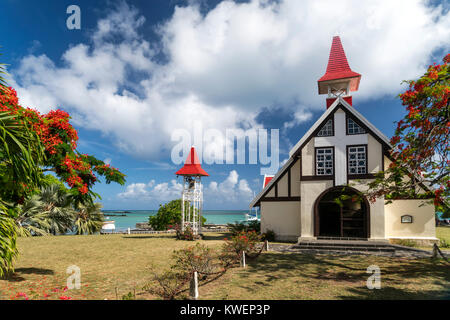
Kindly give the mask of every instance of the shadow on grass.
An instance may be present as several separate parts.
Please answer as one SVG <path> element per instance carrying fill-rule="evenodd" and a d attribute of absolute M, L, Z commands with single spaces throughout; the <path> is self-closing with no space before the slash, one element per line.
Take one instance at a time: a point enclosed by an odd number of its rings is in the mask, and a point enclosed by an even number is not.
<path fill-rule="evenodd" d="M 55 271 L 48 269 L 30 267 L 32 268 L 17 268 L 13 274 L 8 275 L 5 279 L 6 280 L 10 282 L 19 282 L 27 280 L 21 275 L 35 274 L 38 275 L 53 275 Z"/>
<path fill-rule="evenodd" d="M 125 235 L 121 238 L 130 239 L 176 239 L 176 238 L 175 234 L 167 235 L 160 235 L 154 234 L 156 235 L 136 235 L 130 236 L 132 235 Z M 205 233 L 203 236 L 203 240 L 223 240 L 228 237 L 228 238 L 231 237 L 231 233 L 216 233 L 218 234 L 210 233 Z"/>
<path fill-rule="evenodd" d="M 380 299 L 389 300 L 393 299 L 396 300 L 442 300 L 450 300 L 450 289 L 439 291 L 441 290 L 425 290 L 409 291 L 401 288 L 389 287 L 384 287 L 383 286 L 379 289 L 374 289 L 370 290 L 367 288 L 348 288 L 346 291 L 352 295 L 350 296 L 340 296 L 339 299 L 352 300 L 356 299 L 359 300 L 371 300 L 369 299 L 382 300 Z"/>
<path fill-rule="evenodd" d="M 229 238 L 232 236 L 231 233 L 216 233 L 218 234 L 210 233 L 205 233 L 203 236 L 203 240 L 224 240 L 225 238 Z"/>
<path fill-rule="evenodd" d="M 121 238 L 128 239 L 174 239 L 176 238 L 175 234 L 171 235 L 140 235 L 128 236 L 124 236 Z"/>
<path fill-rule="evenodd" d="M 276 287 L 275 281 L 286 280 L 297 282 L 314 282 L 318 284 L 322 281 L 331 281 L 332 284 L 342 286 L 342 295 L 336 298 L 377 299 L 448 299 L 450 295 L 450 268 L 442 262 L 434 262 L 430 259 L 407 259 L 372 256 L 343 256 L 288 253 L 263 253 L 257 260 L 248 263 L 248 269 L 242 271 L 242 276 L 247 277 L 257 275 L 258 279 L 253 283 L 261 285 L 273 283 Z M 367 268 L 371 265 L 378 265 L 381 271 L 382 290 L 370 290 L 366 288 L 366 281 L 371 274 L 367 273 Z M 240 285 L 247 290 L 251 290 L 247 284 Z M 442 290 L 436 290 L 436 286 L 441 286 Z M 416 286 L 418 290 L 414 291 Z M 433 288 L 429 287 L 434 284 Z"/>

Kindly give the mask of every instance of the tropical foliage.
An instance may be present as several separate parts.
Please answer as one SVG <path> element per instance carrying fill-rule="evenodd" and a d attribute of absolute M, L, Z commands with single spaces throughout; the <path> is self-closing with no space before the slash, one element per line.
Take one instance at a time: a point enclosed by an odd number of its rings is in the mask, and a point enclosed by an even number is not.
<path fill-rule="evenodd" d="M 149 223 L 154 230 L 166 230 L 169 226 L 173 226 L 181 224 L 182 217 L 181 212 L 181 199 L 176 199 L 178 200 L 173 200 L 165 204 L 160 206 L 156 215 L 149 217 Z M 202 226 L 206 222 L 206 218 L 202 217 Z"/>
<path fill-rule="evenodd" d="M 5 68 L 5 64 L 1 63 L 0 64 L 0 86 L 5 86 L 6 84 L 6 80 L 5 82 L 4 76 L 7 75 Z"/>
<path fill-rule="evenodd" d="M 73 231 L 77 234 L 93 234 L 100 231 L 102 227 L 104 219 L 104 215 L 101 211 L 102 205 L 99 203 L 92 204 L 78 204 L 75 211 L 75 217 Z"/>
<path fill-rule="evenodd" d="M 46 114 L 41 114 L 37 110 L 21 107 L 16 91 L 12 88 L 7 86 L 3 77 L 6 73 L 4 64 L 0 64 L 0 229 L 0 276 L 13 270 L 13 259 L 18 253 L 15 245 L 17 235 L 26 236 L 52 234 L 64 234 L 70 231 L 80 234 L 97 232 L 101 226 L 102 216 L 99 205 L 94 203 L 95 198 L 101 198 L 91 189 L 101 176 L 106 183 L 116 182 L 123 185 L 126 176 L 117 169 L 90 155 L 82 154 L 77 150 L 78 134 L 71 124 L 69 114 L 62 110 L 53 110 Z M 44 175 L 48 171 L 53 172 L 54 176 Z"/>
<path fill-rule="evenodd" d="M 44 158 L 43 148 L 37 135 L 31 130 L 27 124 L 21 121 L 17 115 L 7 113 L 1 110 L 1 92 L 0 95 L 0 198 L 9 201 L 19 200 L 20 197 L 38 186 L 41 175 L 41 171 L 38 163 L 42 163 Z"/>
<path fill-rule="evenodd" d="M 0 204 L 0 278 L 9 272 L 13 271 L 13 266 L 14 258 L 17 256 L 18 252 L 16 245 L 16 236 L 17 236 L 15 224 L 13 218 L 9 215 L 6 207 Z"/>
<path fill-rule="evenodd" d="M 51 171 L 69 186 L 71 195 L 77 202 L 91 202 L 97 195 L 91 189 L 97 180 L 97 176 L 102 176 L 106 183 L 115 182 L 124 184 L 126 176 L 117 169 L 92 156 L 79 153 L 77 149 L 78 134 L 70 123 L 70 116 L 63 110 L 53 110 L 46 114 L 41 114 L 36 110 L 20 107 L 16 91 L 12 88 L 3 87 L 0 91 L 0 119 L 15 121 L 16 126 L 19 134 L 27 134 L 26 140 L 31 140 L 28 135 L 36 135 L 41 143 L 42 148 L 32 145 L 31 151 L 36 153 L 42 149 L 44 157 L 38 157 L 33 155 L 21 157 L 27 161 L 27 169 L 34 168 L 42 171 Z M 24 181 L 18 179 L 18 183 L 10 197 L 12 201 L 20 201 L 27 193 L 28 184 Z M 14 171 L 18 159 L 14 158 L 9 162 L 5 162 L 14 154 L 10 152 L 0 158 L 5 171 Z M 1 124 L 2 128 L 11 128 Z M 4 147 L 5 154 L 9 149 Z M 7 117 L 15 117 L 11 120 Z M 8 141 L 4 143 L 6 147 Z"/>
<path fill-rule="evenodd" d="M 237 222 L 233 224 L 229 223 L 227 225 L 233 235 L 235 235 L 241 232 L 246 232 L 251 231 L 260 232 L 260 222 L 255 220 L 256 221 L 251 221 Z"/>
<path fill-rule="evenodd" d="M 74 211 L 69 197 L 67 193 L 56 185 L 52 185 L 42 189 L 39 195 L 39 199 L 41 203 L 41 211 L 44 212 L 50 225 L 48 232 L 55 235 L 58 234 L 64 234 L 72 230 L 74 218 Z"/>
<path fill-rule="evenodd" d="M 432 198 L 438 209 L 447 203 L 450 195 L 450 109 L 449 105 L 450 85 L 450 53 L 444 59 L 444 63 L 430 65 L 426 73 L 417 80 L 406 81 L 409 85 L 407 90 L 399 96 L 406 108 L 407 113 L 405 117 L 397 123 L 397 129 L 391 140 L 394 149 L 390 153 L 391 162 L 388 169 L 377 174 L 376 178 L 370 185 L 368 195 L 371 200 L 384 196 L 388 199 L 411 197 L 412 198 Z M 424 187 L 430 191 L 424 193 Z"/>
<path fill-rule="evenodd" d="M 43 204 L 38 195 L 33 195 L 31 198 L 27 199 L 24 203 L 17 206 L 15 212 L 14 218 L 19 236 L 39 236 L 48 235 L 51 226 L 51 222 L 49 221 L 47 213 L 43 209 Z"/>
<path fill-rule="evenodd" d="M 78 234 L 93 234 L 100 231 L 104 221 L 104 217 L 101 211 L 102 206 L 98 203 L 90 204 L 85 204 L 79 203 L 74 207 L 66 191 L 58 185 L 55 184 L 41 189 L 40 193 L 33 196 L 25 200 L 24 204 L 18 205 L 14 219 L 16 223 L 19 236 L 32 236 L 64 234 L 71 232 Z"/>

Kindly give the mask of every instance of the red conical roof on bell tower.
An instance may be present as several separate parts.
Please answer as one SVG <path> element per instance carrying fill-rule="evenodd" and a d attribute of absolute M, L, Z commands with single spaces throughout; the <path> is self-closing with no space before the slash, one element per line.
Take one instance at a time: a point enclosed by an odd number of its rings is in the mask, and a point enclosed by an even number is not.
<path fill-rule="evenodd" d="M 327 67 L 326 72 L 318 81 L 319 89 L 319 94 L 326 94 L 327 92 L 326 88 L 323 84 L 329 83 L 330 81 L 341 80 L 350 80 L 350 91 L 354 91 L 358 90 L 361 75 L 351 70 L 346 56 L 339 36 L 335 36 L 333 39 L 331 48 Z"/>
<path fill-rule="evenodd" d="M 191 147 L 190 153 L 189 154 L 184 165 L 181 169 L 176 172 L 176 175 L 191 176 L 210 176 L 207 172 L 202 169 L 200 162 L 194 147 Z"/>

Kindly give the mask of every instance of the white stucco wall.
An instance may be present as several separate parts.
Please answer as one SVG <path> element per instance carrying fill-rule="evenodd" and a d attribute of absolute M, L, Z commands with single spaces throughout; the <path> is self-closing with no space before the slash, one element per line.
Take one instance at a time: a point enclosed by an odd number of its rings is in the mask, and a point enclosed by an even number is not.
<path fill-rule="evenodd" d="M 296 241 L 300 233 L 300 202 L 294 201 L 279 201 L 281 202 L 269 201 L 267 202 L 261 201 L 261 232 L 265 232 L 268 230 L 272 230 L 275 232 L 277 240 L 286 241 Z"/>
<path fill-rule="evenodd" d="M 291 196 L 295 197 L 296 196 L 300 196 L 300 159 L 298 159 L 295 164 L 291 167 Z"/>
<path fill-rule="evenodd" d="M 379 198 L 374 202 L 369 202 L 370 210 L 370 240 L 382 240 L 386 239 L 386 231 L 385 206 L 385 202 L 383 198 Z M 354 180 L 349 180 L 349 185 L 354 188 L 362 192 L 367 190 L 367 183 L 373 180 L 360 180 L 362 181 Z M 380 160 L 381 163 L 381 157 Z"/>
<path fill-rule="evenodd" d="M 367 155 L 368 161 L 367 165 L 368 173 L 376 173 L 385 169 L 382 168 L 383 160 L 383 156 L 384 158 L 382 146 L 372 135 L 368 134 L 368 153 Z"/>
<path fill-rule="evenodd" d="M 300 205 L 301 211 L 301 230 L 300 237 L 306 239 L 314 237 L 314 205 L 317 198 L 321 193 L 329 188 L 333 187 L 333 180 L 327 180 L 323 181 L 301 181 L 301 201 Z"/>
<path fill-rule="evenodd" d="M 435 212 L 433 204 L 427 204 L 420 206 L 425 202 L 422 200 L 395 200 L 390 204 L 385 204 L 386 228 L 386 236 L 390 239 L 436 239 L 435 216 Z M 401 215 L 410 215 L 414 218 L 412 223 L 401 223 Z"/>
<path fill-rule="evenodd" d="M 302 162 L 301 160 L 302 167 L 302 175 L 307 176 L 315 175 L 314 168 L 314 158 L 315 154 L 314 139 L 312 139 L 302 148 L 301 153 Z"/>
<path fill-rule="evenodd" d="M 288 175 L 287 170 L 284 175 L 282 177 L 278 182 L 278 196 L 281 197 L 287 197 L 288 195 Z"/>

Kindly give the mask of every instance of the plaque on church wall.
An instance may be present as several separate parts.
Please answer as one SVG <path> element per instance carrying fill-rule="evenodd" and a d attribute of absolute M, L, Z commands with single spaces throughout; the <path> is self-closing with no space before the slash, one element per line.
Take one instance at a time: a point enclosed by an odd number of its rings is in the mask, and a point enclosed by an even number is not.
<path fill-rule="evenodd" d="M 404 215 L 402 216 L 401 217 L 401 223 L 412 223 L 413 221 L 413 217 L 410 215 Z"/>

